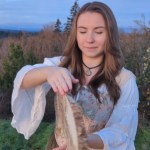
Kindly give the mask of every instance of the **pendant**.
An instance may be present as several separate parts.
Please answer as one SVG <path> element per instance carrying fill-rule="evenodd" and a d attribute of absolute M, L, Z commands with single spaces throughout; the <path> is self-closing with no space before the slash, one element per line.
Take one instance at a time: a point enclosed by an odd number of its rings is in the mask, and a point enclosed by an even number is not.
<path fill-rule="evenodd" d="M 87 71 L 85 72 L 87 76 L 93 75 L 92 74 L 92 73 L 90 69 L 87 69 L 89 70 L 85 70 Z"/>

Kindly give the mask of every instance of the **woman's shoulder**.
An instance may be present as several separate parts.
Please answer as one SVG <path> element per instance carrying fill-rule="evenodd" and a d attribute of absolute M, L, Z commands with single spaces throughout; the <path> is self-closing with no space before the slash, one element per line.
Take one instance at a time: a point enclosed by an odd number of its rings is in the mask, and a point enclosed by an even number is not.
<path fill-rule="evenodd" d="M 120 87 L 124 85 L 127 81 L 131 79 L 131 78 L 135 80 L 136 78 L 136 77 L 133 73 L 133 72 L 123 67 L 120 71 L 118 75 L 116 77 L 116 81 Z"/>
<path fill-rule="evenodd" d="M 57 56 L 49 58 L 44 58 L 44 64 L 47 65 L 51 65 L 58 66 L 61 62 L 63 58 L 63 56 Z"/>

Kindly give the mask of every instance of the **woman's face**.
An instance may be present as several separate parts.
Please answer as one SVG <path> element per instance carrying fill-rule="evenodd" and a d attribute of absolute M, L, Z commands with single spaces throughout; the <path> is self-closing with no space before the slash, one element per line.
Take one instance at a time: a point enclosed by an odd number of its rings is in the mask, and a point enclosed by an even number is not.
<path fill-rule="evenodd" d="M 77 24 L 77 42 L 79 47 L 82 52 L 82 58 L 84 59 L 93 58 L 95 59 L 100 57 L 105 53 L 103 53 L 104 51 L 107 38 L 107 36 L 106 25 L 103 17 L 101 14 L 94 12 L 86 12 L 82 14 L 81 14 L 78 19 Z"/>

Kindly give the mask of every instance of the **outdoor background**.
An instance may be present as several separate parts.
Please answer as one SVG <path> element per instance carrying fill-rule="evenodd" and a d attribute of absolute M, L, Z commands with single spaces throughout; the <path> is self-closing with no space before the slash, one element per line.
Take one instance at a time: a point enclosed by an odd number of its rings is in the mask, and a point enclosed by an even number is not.
<path fill-rule="evenodd" d="M 55 114 L 53 104 L 53 99 L 54 95 L 52 91 L 48 92 L 46 110 L 43 120 L 35 134 L 27 141 L 22 135 L 17 133 L 16 130 L 11 127 L 11 120 L 12 116 L 11 109 L 11 97 L 14 79 L 18 70 L 24 65 L 29 64 L 42 63 L 45 57 L 51 57 L 61 55 L 66 43 L 72 24 L 73 17 L 84 3 L 91 1 L 85 0 L 77 0 L 79 1 L 71 0 L 18 0 L 0 0 L 0 150 L 44 150 L 47 142 L 53 130 L 55 121 Z M 138 109 L 139 113 L 139 119 L 138 130 L 135 142 L 137 150 L 149 150 L 150 144 L 150 8 L 150 0 L 126 0 L 125 2 L 120 0 L 102 0 L 102 2 L 108 4 L 113 11 L 117 20 L 120 36 L 121 48 L 124 54 L 126 65 L 125 67 L 132 71 L 137 76 L 137 82 L 140 94 L 139 107 Z"/>

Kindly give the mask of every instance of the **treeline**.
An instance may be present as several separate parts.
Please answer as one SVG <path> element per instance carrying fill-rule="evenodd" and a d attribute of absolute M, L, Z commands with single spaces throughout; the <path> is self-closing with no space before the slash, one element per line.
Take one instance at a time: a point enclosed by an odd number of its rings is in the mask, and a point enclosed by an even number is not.
<path fill-rule="evenodd" d="M 145 24 L 140 24 L 140 28 L 141 27 L 139 31 L 135 30 L 134 30 L 129 34 L 127 34 L 121 33 L 120 36 L 121 47 L 123 51 L 125 58 L 126 68 L 130 69 L 136 76 L 138 87 L 139 88 L 140 100 L 139 105 L 140 119 L 142 119 L 146 118 L 150 120 L 150 41 L 150 28 L 144 25 Z"/>
<path fill-rule="evenodd" d="M 45 57 L 51 57 L 61 55 L 66 43 L 71 27 L 73 18 L 79 8 L 77 0 L 72 7 L 70 11 L 70 16 L 67 21 L 66 26 L 63 31 L 61 25 L 59 18 L 54 25 L 49 25 L 44 27 L 39 33 L 35 34 L 31 34 L 23 32 L 17 36 L 13 37 L 11 36 L 4 39 L 0 39 L 0 118 L 5 118 L 11 116 L 10 104 L 13 81 L 19 69 L 24 65 L 29 64 L 42 63 Z M 120 39 L 121 47 L 125 56 L 126 68 L 130 69 L 136 76 L 139 89 L 140 93 L 140 100 L 139 107 L 140 115 L 144 118 L 150 119 L 150 41 L 150 28 L 140 21 L 137 21 L 138 26 L 139 25 L 140 29 L 134 30 L 130 33 L 125 33 L 120 31 Z M 47 107 L 44 120 L 54 119 L 54 109 L 52 104 L 53 102 L 53 92 L 49 92 L 47 99 Z"/>
<path fill-rule="evenodd" d="M 42 30 L 38 33 L 33 33 L 21 31 L 22 32 L 12 32 L 10 33 L 6 32 L 1 34 L 0 45 L 0 118 L 7 118 L 11 116 L 10 102 L 13 85 L 13 81 L 19 69 L 25 65 L 28 64 L 42 63 L 44 58 L 46 57 L 50 57 L 58 55 L 61 55 L 67 40 L 67 38 L 70 32 L 72 24 L 73 19 L 79 9 L 79 6 L 76 0 L 70 10 L 70 15 L 71 16 L 67 17 L 67 21 L 63 26 L 59 19 L 57 19 L 55 24 L 48 25 L 44 26 Z M 46 111 L 45 116 L 45 120 L 53 120 L 54 118 L 54 108 L 52 104 L 51 104 L 53 101 L 50 102 L 49 100 L 53 100 L 53 95 L 55 95 L 51 92 L 50 92 L 47 99 L 49 99 L 48 102 Z"/>

